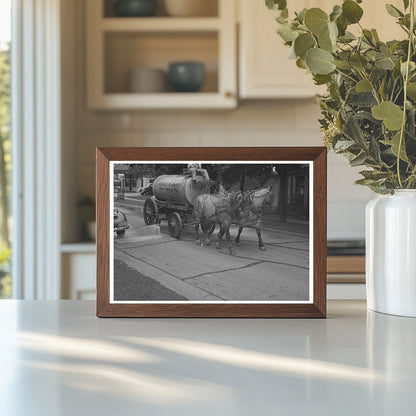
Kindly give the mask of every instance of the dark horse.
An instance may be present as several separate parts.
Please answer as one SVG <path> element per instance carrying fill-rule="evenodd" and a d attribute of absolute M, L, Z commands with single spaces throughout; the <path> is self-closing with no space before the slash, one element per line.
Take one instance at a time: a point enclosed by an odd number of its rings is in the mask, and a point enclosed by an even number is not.
<path fill-rule="evenodd" d="M 210 194 L 200 195 L 197 199 L 194 207 L 196 242 L 197 244 L 204 245 L 199 238 L 199 226 L 201 223 L 214 222 L 220 224 L 220 231 L 218 234 L 218 239 L 217 248 L 220 248 L 221 239 L 225 232 L 229 247 L 229 253 L 234 255 L 235 251 L 233 250 L 229 228 L 235 216 L 243 201 L 243 192 L 234 192 L 230 194 Z M 205 242 L 208 246 L 210 244 L 209 235 L 206 231 L 207 227 L 201 227 L 204 232 Z"/>
<path fill-rule="evenodd" d="M 238 233 L 235 240 L 237 246 L 240 246 L 240 236 L 244 227 L 255 227 L 258 238 L 258 245 L 261 250 L 266 250 L 262 240 L 261 232 L 263 208 L 264 205 L 274 205 L 275 197 L 272 192 L 272 187 L 269 188 L 263 188 L 251 191 L 245 196 L 245 203 L 237 213 L 238 214 L 235 220 L 239 226 Z"/>

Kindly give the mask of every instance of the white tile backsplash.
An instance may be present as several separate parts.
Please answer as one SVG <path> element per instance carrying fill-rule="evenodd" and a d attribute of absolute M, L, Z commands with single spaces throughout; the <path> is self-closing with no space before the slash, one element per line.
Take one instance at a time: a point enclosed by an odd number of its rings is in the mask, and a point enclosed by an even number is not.
<path fill-rule="evenodd" d="M 365 233 L 365 207 L 369 199 L 349 199 L 347 198 L 343 200 L 341 199 L 338 200 L 328 199 L 328 207 L 327 211 L 328 219 L 328 229 L 327 233 L 328 239 L 334 240 L 345 239 L 349 239 L 353 240 L 358 239 L 364 239 Z"/>

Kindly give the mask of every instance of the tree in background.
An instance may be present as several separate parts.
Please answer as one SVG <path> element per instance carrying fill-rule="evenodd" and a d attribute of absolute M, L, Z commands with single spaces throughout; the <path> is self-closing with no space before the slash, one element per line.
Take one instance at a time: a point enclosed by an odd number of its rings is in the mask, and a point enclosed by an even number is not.
<path fill-rule="evenodd" d="M 9 209 L 9 183 L 11 163 L 10 148 L 11 150 L 10 133 L 10 44 L 4 45 L 0 44 L 0 298 L 11 296 L 10 257 Z"/>
<path fill-rule="evenodd" d="M 8 185 L 9 181 L 11 160 L 10 155 L 10 79 L 10 49 L 8 44 L 4 49 L 0 44 L 0 206 L 1 212 L 0 235 L 1 241 L 0 248 L 4 247 L 8 249 L 10 247 L 9 224 L 9 189 Z"/>

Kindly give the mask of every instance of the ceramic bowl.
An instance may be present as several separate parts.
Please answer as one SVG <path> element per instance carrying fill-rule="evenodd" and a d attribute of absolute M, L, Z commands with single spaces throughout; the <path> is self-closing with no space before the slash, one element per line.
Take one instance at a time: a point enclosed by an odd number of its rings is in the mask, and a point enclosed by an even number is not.
<path fill-rule="evenodd" d="M 128 78 L 128 91 L 132 93 L 161 93 L 167 91 L 167 75 L 165 71 L 160 69 L 144 68 L 137 68 L 130 71 Z"/>
<path fill-rule="evenodd" d="M 114 9 L 116 16 L 123 17 L 147 17 L 156 15 L 157 9 L 157 0 L 118 0 L 114 5 Z"/>
<path fill-rule="evenodd" d="M 167 14 L 174 17 L 186 17 L 209 16 L 218 16 L 217 7 L 217 0 L 165 0 L 165 6 Z"/>
<path fill-rule="evenodd" d="M 200 90 L 204 82 L 205 78 L 205 71 L 204 64 L 200 62 L 195 62 L 186 61 L 182 62 L 174 62 L 169 65 L 169 79 L 173 89 L 178 92 L 196 92 Z"/>

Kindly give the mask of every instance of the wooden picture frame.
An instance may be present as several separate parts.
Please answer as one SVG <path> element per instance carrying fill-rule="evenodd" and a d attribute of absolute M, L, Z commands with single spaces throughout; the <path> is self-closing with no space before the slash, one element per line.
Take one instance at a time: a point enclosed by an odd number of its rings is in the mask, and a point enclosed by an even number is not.
<path fill-rule="evenodd" d="M 327 151 L 325 147 L 149 148 L 97 148 L 96 202 L 97 201 L 97 317 L 326 318 L 326 225 L 327 199 L 326 200 L 327 170 Z M 303 259 L 302 288 L 308 285 L 307 295 L 299 295 L 301 300 L 292 300 L 290 297 L 282 301 L 277 294 L 275 298 L 266 299 L 266 295 L 242 300 L 220 296 L 216 293 L 208 300 L 187 297 L 184 301 L 165 301 L 163 295 L 159 300 L 119 300 L 125 298 L 115 295 L 115 282 L 127 282 L 127 276 L 117 271 L 117 281 L 114 269 L 119 263 L 115 263 L 114 253 L 119 253 L 118 245 L 114 248 L 114 240 L 117 244 L 126 244 L 130 240 L 117 240 L 114 230 L 114 213 L 120 211 L 114 205 L 115 194 L 114 185 L 116 180 L 118 184 L 124 175 L 115 174 L 115 166 L 127 166 L 132 169 L 150 169 L 161 171 L 177 164 L 177 169 L 183 169 L 181 174 L 191 186 L 197 180 L 191 166 L 188 171 L 181 166 L 186 166 L 187 161 L 201 162 L 203 168 L 232 172 L 243 167 L 244 172 L 260 168 L 276 176 L 280 188 L 273 193 L 271 185 L 269 195 L 276 199 L 279 193 L 280 214 L 284 208 L 281 201 L 286 201 L 292 191 L 295 196 L 293 204 L 296 205 L 296 196 L 302 195 L 306 205 L 307 219 L 302 226 L 308 231 L 304 233 L 308 236 L 298 243 L 294 238 L 285 247 L 286 242 L 272 243 L 272 237 L 280 238 L 286 232 L 285 235 L 295 235 L 290 227 L 295 227 L 296 222 L 279 223 L 287 231 L 269 230 L 271 244 L 266 244 L 268 250 L 263 254 L 254 250 L 254 239 L 247 241 L 245 249 L 258 256 L 271 256 L 275 248 L 282 256 L 296 256 Z M 235 261 L 223 251 L 219 253 L 214 247 L 200 247 L 191 244 L 193 228 L 187 228 L 188 241 L 176 242 L 164 230 L 167 229 L 164 221 L 157 223 L 162 231 L 159 238 L 169 239 L 170 247 L 181 249 L 181 244 L 188 244 L 184 251 L 199 250 L 198 255 L 193 254 L 189 260 L 175 256 L 174 260 L 184 262 L 191 267 L 199 256 L 211 256 L 209 264 L 217 262 L 214 259 L 221 259 L 221 261 Z M 251 210 L 255 191 L 249 190 L 239 193 L 236 190 L 233 195 L 236 195 L 233 218 L 239 218 L 236 224 L 241 225 L 254 211 Z M 244 282 L 256 285 L 253 282 L 265 269 L 259 272 L 254 267 L 264 264 L 246 256 L 240 256 L 240 259 L 253 261 L 249 266 L 254 268 Z M 128 257 L 130 249 L 138 259 L 136 264 L 142 264 L 141 253 L 153 254 L 152 248 L 130 247 L 119 252 Z M 175 230 L 172 224 L 174 217 L 185 215 L 181 212 L 173 215 L 170 203 L 160 207 L 169 219 L 169 231 Z M 208 276 L 222 283 L 233 273 L 233 268 L 215 271 L 216 275 Z M 155 192 L 160 192 L 160 182 L 168 177 L 154 174 L 159 184 L 154 183 L 152 198 L 159 203 L 161 198 Z M 269 261 L 268 258 L 264 262 L 269 266 L 269 270 L 279 270 L 276 279 L 281 276 L 279 266 L 285 261 Z M 280 170 L 290 168 L 294 172 L 292 182 L 283 179 Z M 147 213 L 146 208 L 132 207 L 131 221 L 142 221 L 134 216 L 140 211 Z M 291 269 L 297 265 L 286 264 L 286 282 L 290 284 L 295 280 L 291 279 Z M 156 263 L 149 266 L 158 281 L 157 271 L 160 270 L 160 276 L 165 272 Z M 302 169 L 304 180 L 296 185 L 296 176 Z M 278 223 L 276 211 L 269 215 L 271 223 Z M 259 175 L 244 173 L 245 177 L 260 180 Z M 206 284 L 205 277 L 198 275 L 198 284 Z M 131 229 L 126 231 L 126 235 L 135 235 L 132 224 Z M 135 194 L 126 203 L 135 204 Z M 185 204 L 188 210 L 192 208 L 192 216 L 196 207 Z M 138 265 L 135 271 L 139 277 L 142 271 Z M 213 187 L 217 186 L 219 179 L 212 181 Z M 239 281 L 235 287 L 243 287 L 245 285 Z M 276 293 L 283 293 L 283 290 L 276 289 Z M 274 283 L 275 275 L 269 276 Z M 298 299 L 297 291 L 292 297 Z M 284 202 L 285 206 L 292 206 L 291 204 Z M 303 249 L 295 244 L 303 244 Z M 222 222 L 221 230 L 226 228 Z M 227 192 L 220 195 L 232 195 Z M 163 258 L 163 251 L 158 254 Z M 242 276 L 239 271 L 236 276 Z"/>

